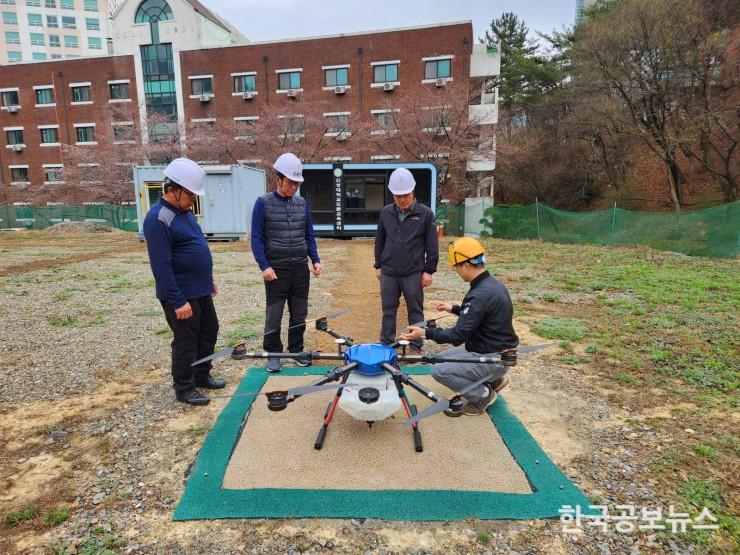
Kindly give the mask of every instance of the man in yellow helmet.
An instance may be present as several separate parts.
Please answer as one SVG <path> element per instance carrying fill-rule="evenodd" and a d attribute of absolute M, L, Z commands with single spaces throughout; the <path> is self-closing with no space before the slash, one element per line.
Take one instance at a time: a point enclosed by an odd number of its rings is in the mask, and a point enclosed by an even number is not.
<path fill-rule="evenodd" d="M 425 338 L 441 343 L 450 343 L 456 346 L 439 354 L 451 357 L 490 355 L 494 353 L 505 353 L 518 347 L 518 338 L 513 327 L 513 307 L 510 295 L 505 285 L 491 275 L 485 268 L 485 249 L 477 240 L 463 236 L 449 245 L 449 263 L 464 281 L 471 285 L 460 306 L 447 302 L 438 304 L 436 309 L 458 315 L 458 321 L 453 328 L 413 327 L 399 337 L 410 341 Z M 490 380 L 465 395 L 467 402 L 462 411 L 464 415 L 478 415 L 484 413 L 489 405 L 495 402 L 497 394 L 508 383 L 506 366 L 496 364 L 440 363 L 433 366 L 432 375 L 436 380 L 454 391 L 460 391 L 468 385 L 490 375 Z"/>

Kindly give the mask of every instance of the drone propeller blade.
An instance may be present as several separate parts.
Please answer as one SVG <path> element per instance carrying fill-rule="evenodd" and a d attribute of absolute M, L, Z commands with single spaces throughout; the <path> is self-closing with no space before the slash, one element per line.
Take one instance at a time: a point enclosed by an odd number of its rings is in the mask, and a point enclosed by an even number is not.
<path fill-rule="evenodd" d="M 341 389 L 345 387 L 351 387 L 346 384 L 334 384 L 328 384 L 313 386 L 304 386 L 292 388 L 288 390 L 288 394 L 299 396 L 317 392 Z"/>
<path fill-rule="evenodd" d="M 328 320 L 331 319 L 337 318 L 345 314 L 349 313 L 352 309 L 348 309 L 340 311 L 332 313 L 331 313 L 323 317 L 324 318 Z"/>
<path fill-rule="evenodd" d="M 423 411 L 415 415 L 411 418 L 404 421 L 402 426 L 406 427 L 416 423 L 420 420 L 438 413 L 443 411 L 449 407 L 450 402 L 448 399 L 442 398 L 434 404 L 428 407 Z"/>
<path fill-rule="evenodd" d="M 536 351 L 549 348 L 554 346 L 553 342 L 548 344 L 544 344 L 529 346 L 522 347 L 517 349 L 517 353 L 522 354 Z"/>
<path fill-rule="evenodd" d="M 198 360 L 192 363 L 191 366 L 195 366 L 204 362 L 230 355 L 233 353 L 234 349 L 230 347 L 220 350 L 208 356 Z"/>
<path fill-rule="evenodd" d="M 461 391 L 457 392 L 455 396 L 462 396 L 476 388 L 484 384 L 484 383 L 493 379 L 491 375 L 490 377 L 485 377 L 467 386 L 463 389 Z"/>
<path fill-rule="evenodd" d="M 433 318 L 423 321 L 408 325 L 410 326 L 408 327 L 418 327 L 424 329 L 426 328 L 428 323 L 431 322 L 435 322 L 444 318 L 450 317 L 452 315 L 450 314 L 444 314 L 444 315 Z"/>

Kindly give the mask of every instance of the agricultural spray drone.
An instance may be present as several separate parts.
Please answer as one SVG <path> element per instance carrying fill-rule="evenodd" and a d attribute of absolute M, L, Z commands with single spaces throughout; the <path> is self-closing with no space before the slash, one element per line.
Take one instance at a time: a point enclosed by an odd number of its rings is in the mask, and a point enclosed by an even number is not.
<path fill-rule="evenodd" d="M 371 343 L 355 344 L 351 337 L 344 336 L 329 328 L 328 319 L 344 313 L 335 313 L 315 320 L 315 328 L 334 337 L 337 348 L 337 353 L 312 351 L 297 353 L 276 353 L 247 351 L 245 342 L 238 343 L 235 347 L 224 349 L 193 363 L 193 365 L 217 358 L 230 355 L 234 360 L 279 358 L 307 361 L 322 360 L 341 361 L 340 365 L 328 371 L 325 375 L 308 385 L 290 389 L 235 395 L 240 397 L 266 395 L 268 410 L 281 411 L 301 396 L 321 391 L 336 390 L 336 395 L 325 410 L 324 421 L 313 446 L 319 451 L 323 446 L 327 431 L 337 408 L 372 427 L 373 423 L 386 419 L 403 408 L 407 418 L 402 425 L 412 427 L 415 449 L 418 453 L 424 451 L 418 421 L 441 412 L 452 417 L 461 416 L 463 406 L 462 396 L 493 378 L 485 377 L 448 397 L 441 397 L 412 378 L 400 368 L 402 363 L 433 363 L 450 362 L 463 364 L 482 363 L 515 366 L 517 361 L 517 350 L 487 356 L 469 357 L 447 357 L 430 354 L 406 354 L 409 341 L 401 340 L 392 345 Z M 421 412 L 410 402 L 404 386 L 411 387 L 434 403 Z M 538 345 L 519 349 L 518 353 L 532 352 L 550 345 Z M 436 318 L 413 325 L 419 327 L 434 327 Z"/>

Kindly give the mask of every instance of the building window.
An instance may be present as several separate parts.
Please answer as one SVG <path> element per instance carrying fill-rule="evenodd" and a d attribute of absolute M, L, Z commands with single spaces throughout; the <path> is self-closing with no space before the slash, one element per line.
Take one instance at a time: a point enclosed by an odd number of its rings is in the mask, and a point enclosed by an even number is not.
<path fill-rule="evenodd" d="M 29 13 L 28 16 L 28 23 L 30 27 L 43 27 L 43 16 L 39 14 L 33 14 Z"/>
<path fill-rule="evenodd" d="M 61 46 L 60 41 L 60 37 L 57 35 L 49 35 L 49 46 L 52 47 L 59 47 Z"/>
<path fill-rule="evenodd" d="M 88 37 L 87 39 L 88 43 L 88 47 L 89 49 L 93 49 L 102 50 L 102 41 L 100 37 Z"/>
<path fill-rule="evenodd" d="M 44 166 L 45 176 L 45 182 L 63 182 L 63 166 Z"/>
<path fill-rule="evenodd" d="M 203 78 L 195 78 L 191 79 L 191 94 L 198 96 L 208 94 L 212 94 L 212 77 L 205 77 Z"/>
<path fill-rule="evenodd" d="M 40 0 L 26 0 L 26 5 L 32 7 L 39 7 L 42 5 L 41 4 Z"/>
<path fill-rule="evenodd" d="M 91 102 L 91 93 L 89 85 L 85 85 L 81 86 L 72 86 L 72 102 Z"/>
<path fill-rule="evenodd" d="M 120 142 L 129 143 L 135 141 L 134 129 L 133 124 L 125 123 L 114 123 L 113 131 L 114 133 L 114 142 Z"/>
<path fill-rule="evenodd" d="M 62 24 L 63 28 L 70 29 L 76 29 L 76 20 L 74 16 L 62 16 Z"/>
<path fill-rule="evenodd" d="M 43 33 L 30 33 L 30 38 L 32 46 L 33 45 L 43 46 L 45 44 L 44 35 Z"/>
<path fill-rule="evenodd" d="M 301 88 L 301 71 L 290 71 L 288 72 L 278 72 L 278 86 L 279 90 L 297 89 Z"/>
<path fill-rule="evenodd" d="M 376 131 L 384 132 L 390 130 L 396 130 L 397 126 L 395 116 L 395 112 L 399 110 L 380 110 L 378 111 L 373 111 L 372 114 Z"/>
<path fill-rule="evenodd" d="M 0 93 L 0 97 L 2 100 L 2 106 L 5 107 L 12 106 L 16 106 L 20 105 L 18 91 L 16 90 L 9 91 L 4 91 Z"/>
<path fill-rule="evenodd" d="M 325 86 L 330 87 L 337 86 L 348 85 L 348 68 L 325 69 Z"/>
<path fill-rule="evenodd" d="M 35 53 L 32 53 L 32 60 L 37 61 L 44 61 L 48 58 L 47 57 L 46 53 L 40 52 L 42 53 L 37 52 L 33 52 Z"/>
<path fill-rule="evenodd" d="M 451 59 L 447 59 L 435 60 L 425 62 L 425 69 L 424 78 L 426 79 L 451 78 Z"/>
<path fill-rule="evenodd" d="M 109 85 L 110 93 L 110 100 L 117 100 L 130 99 L 129 87 L 129 83 L 112 83 Z"/>
<path fill-rule="evenodd" d="M 20 44 L 20 34 L 21 33 L 17 32 L 6 31 L 5 34 L 5 39 L 7 44 Z"/>
<path fill-rule="evenodd" d="M 15 5 L 15 0 L 0 0 L 0 5 Z"/>
<path fill-rule="evenodd" d="M 3 12 L 3 23 L 6 25 L 17 25 L 18 23 L 17 16 L 15 12 Z"/>
<path fill-rule="evenodd" d="M 59 54 L 51 54 L 50 56 L 52 60 L 61 59 L 62 59 L 62 56 Z"/>
<path fill-rule="evenodd" d="M 80 126 L 76 128 L 77 143 L 95 143 L 95 126 Z"/>
<path fill-rule="evenodd" d="M 20 145 L 24 144 L 24 138 L 23 129 L 14 129 L 10 130 L 6 130 L 6 139 L 7 145 Z"/>
<path fill-rule="evenodd" d="M 42 105 L 53 104 L 55 101 L 53 88 L 45 88 L 41 89 L 35 89 L 36 103 L 38 105 Z"/>
<path fill-rule="evenodd" d="M 84 7 L 85 11 L 93 12 L 97 12 L 98 11 L 98 7 L 97 0 L 84 0 Z"/>
<path fill-rule="evenodd" d="M 373 67 L 373 83 L 379 83 L 394 82 L 398 81 L 398 63 L 391 63 L 393 64 L 375 65 Z"/>
<path fill-rule="evenodd" d="M 21 52 L 17 51 L 7 51 L 9 63 L 10 62 L 18 62 L 22 61 L 22 56 Z"/>
<path fill-rule="evenodd" d="M 58 128 L 40 128 L 41 140 L 41 144 L 58 144 L 59 142 Z"/>
<path fill-rule="evenodd" d="M 100 24 L 99 19 L 95 18 L 86 18 L 86 29 L 89 30 L 99 31 L 100 29 Z"/>
<path fill-rule="evenodd" d="M 278 116 L 280 128 L 282 132 L 280 135 L 281 138 L 289 137 L 290 138 L 299 138 L 304 136 L 305 132 L 305 124 L 303 115 L 294 115 L 292 116 Z"/>
<path fill-rule="evenodd" d="M 346 133 L 348 130 L 349 113 L 338 113 L 334 114 L 324 114 L 327 122 L 326 127 L 326 133 L 337 134 Z"/>
<path fill-rule="evenodd" d="M 11 173 L 11 181 L 21 183 L 29 181 L 29 174 L 27 165 L 24 167 L 10 167 Z"/>
<path fill-rule="evenodd" d="M 63 9 L 74 9 L 74 0 L 60 0 L 60 7 Z"/>
<path fill-rule="evenodd" d="M 58 28 L 59 26 L 58 17 L 55 15 L 47 15 L 47 27 L 50 28 Z"/>
<path fill-rule="evenodd" d="M 64 46 L 70 48 L 77 48 L 78 46 L 77 38 L 78 37 L 74 36 L 65 35 L 64 38 Z M 68 58 L 70 57 L 68 54 Z"/>
<path fill-rule="evenodd" d="M 234 120 L 236 124 L 236 137 L 240 139 L 251 140 L 255 138 L 255 127 L 258 120 L 257 116 L 252 117 L 235 117 Z"/>
<path fill-rule="evenodd" d="M 145 0 L 139 7 L 135 16 L 135 23 L 148 23 L 154 20 L 161 21 L 172 20 L 174 17 L 170 7 L 164 0 Z"/>
<path fill-rule="evenodd" d="M 54 9 L 57 7 L 56 4 L 56 0 L 45 0 L 45 7 L 50 9 Z"/>
<path fill-rule="evenodd" d="M 234 92 L 241 93 L 249 91 L 256 91 L 256 75 L 242 75 L 234 77 Z"/>

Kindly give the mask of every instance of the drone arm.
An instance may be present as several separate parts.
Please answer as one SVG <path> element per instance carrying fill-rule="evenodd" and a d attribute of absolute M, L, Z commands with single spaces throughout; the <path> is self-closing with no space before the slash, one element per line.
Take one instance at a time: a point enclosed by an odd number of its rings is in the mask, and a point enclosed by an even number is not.
<path fill-rule="evenodd" d="M 346 345 L 350 347 L 354 344 L 352 338 L 346 336 L 342 336 L 342 335 L 329 328 L 328 328 L 324 330 L 321 330 L 325 332 L 336 339 L 344 339 Z"/>
<path fill-rule="evenodd" d="M 282 352 L 276 353 L 257 351 L 249 351 L 245 353 L 244 358 L 255 358 L 259 359 L 272 358 L 292 358 L 310 360 L 317 360 L 321 359 L 328 360 L 343 360 L 343 356 L 336 353 L 332 353 L 313 351 L 308 351 L 297 353 L 288 353 Z"/>
<path fill-rule="evenodd" d="M 430 354 L 428 355 L 398 355 L 398 361 L 403 362 L 413 362 L 436 363 L 448 362 L 461 363 L 481 363 L 492 364 L 500 362 L 500 355 L 496 354 L 492 356 L 483 356 L 453 357 L 447 357 Z"/>
<path fill-rule="evenodd" d="M 383 367 L 393 375 L 399 378 L 402 383 L 411 387 L 435 403 L 441 399 L 434 392 L 420 384 L 404 373 L 387 363 L 383 363 Z"/>

